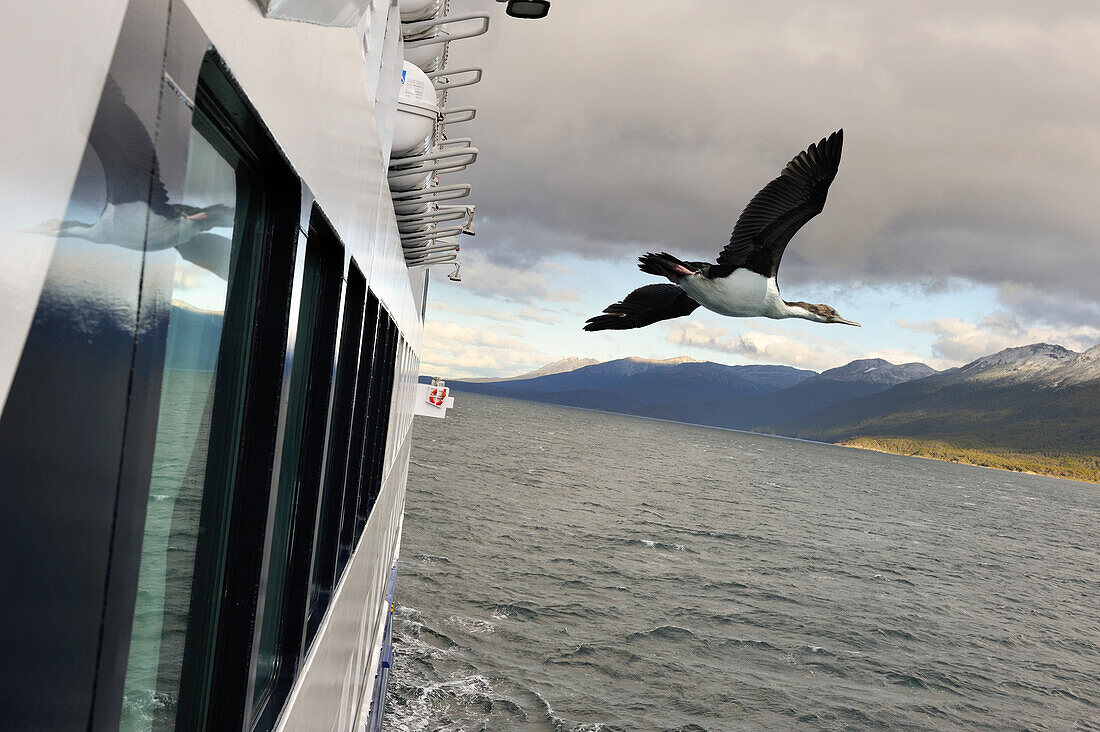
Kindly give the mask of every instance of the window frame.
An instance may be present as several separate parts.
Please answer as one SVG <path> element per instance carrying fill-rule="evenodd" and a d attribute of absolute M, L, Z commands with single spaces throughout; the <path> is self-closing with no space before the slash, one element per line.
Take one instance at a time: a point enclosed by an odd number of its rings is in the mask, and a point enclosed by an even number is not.
<path fill-rule="evenodd" d="M 307 616 L 305 650 L 313 642 L 339 579 L 337 567 L 340 547 L 340 524 L 344 501 L 345 478 L 352 435 L 352 424 L 367 288 L 366 279 L 354 261 L 349 264 L 345 282 L 341 329 L 326 450 L 324 474 L 319 508 L 314 533 Z"/>
<path fill-rule="evenodd" d="M 256 611 L 263 558 L 274 449 L 280 407 L 286 335 L 302 185 L 214 51 L 208 51 L 201 65 L 195 99 L 195 127 L 235 169 L 253 177 L 251 205 L 259 206 L 260 214 L 244 222 L 239 260 L 231 272 L 211 422 L 211 450 L 205 482 L 180 683 L 176 727 L 182 729 L 229 729 L 244 726 L 252 677 L 252 627 Z"/>
<path fill-rule="evenodd" d="M 282 558 L 284 575 L 275 648 L 275 665 L 270 681 L 256 698 L 255 682 L 258 666 L 262 628 L 268 607 L 264 596 L 262 610 L 257 610 L 249 700 L 252 730 L 272 729 L 286 701 L 302 661 L 302 641 L 305 629 L 314 523 L 319 504 L 338 332 L 345 249 L 328 224 L 317 204 L 313 205 L 303 249 L 305 255 L 298 265 L 305 268 L 299 308 L 299 323 L 288 397 L 284 405 L 288 410 L 298 388 L 300 426 L 291 426 L 292 412 L 288 411 L 281 442 L 280 466 L 270 502 L 272 514 L 286 489 L 291 507 L 285 553 Z M 271 551 L 275 536 L 269 529 L 261 589 L 265 591 L 272 564 L 280 559 Z M 309 278 L 315 278 L 316 287 L 311 314 L 306 311 Z M 289 457 L 287 440 L 296 436 L 298 443 L 296 460 Z M 308 342 L 303 341 L 302 322 L 312 318 Z M 305 359 L 299 372 L 299 353 Z M 267 523 L 276 530 L 273 519 Z"/>

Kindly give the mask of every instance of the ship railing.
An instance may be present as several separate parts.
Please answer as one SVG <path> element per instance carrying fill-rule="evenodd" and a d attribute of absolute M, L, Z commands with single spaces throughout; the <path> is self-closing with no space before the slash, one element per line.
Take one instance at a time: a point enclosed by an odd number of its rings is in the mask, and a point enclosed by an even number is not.
<path fill-rule="evenodd" d="M 467 67 L 458 69 L 443 69 L 426 74 L 432 81 L 437 92 L 477 84 L 482 80 L 483 70 L 479 67 Z M 452 80 L 451 77 L 457 76 L 471 74 L 469 78 L 461 77 L 457 80 Z"/>
<path fill-rule="evenodd" d="M 406 235 L 401 236 L 402 246 L 408 251 L 412 246 L 422 242 L 426 242 L 449 236 L 457 235 L 463 233 L 463 227 L 450 227 L 441 229 L 433 229 L 425 232 Z"/>
<path fill-rule="evenodd" d="M 478 153 L 478 149 L 469 145 L 471 141 L 468 137 L 461 140 L 466 143 L 464 147 L 453 149 L 444 149 L 429 153 L 415 156 L 393 159 L 387 176 L 391 180 L 433 172 L 437 175 L 464 170 L 468 166 L 476 161 Z M 459 141 L 451 140 L 444 144 Z M 456 158 L 459 162 L 454 162 Z"/>
<path fill-rule="evenodd" d="M 423 260 L 416 260 L 411 262 L 407 262 L 407 266 L 410 268 L 427 266 L 431 266 L 439 264 L 443 264 L 457 260 L 458 254 L 448 254 L 435 257 L 429 257 Z"/>
<path fill-rule="evenodd" d="M 489 30 L 490 14 L 483 11 L 459 15 L 445 15 L 427 20 L 401 23 L 402 36 L 405 40 L 405 48 L 417 48 L 476 37 L 484 34 Z M 450 26 L 467 25 L 472 27 L 455 31 Z"/>
<path fill-rule="evenodd" d="M 439 113 L 435 127 L 426 145 L 413 154 L 392 158 L 388 174 L 400 238 L 409 267 L 455 260 L 458 249 L 457 240 L 452 244 L 433 244 L 439 240 L 461 234 L 474 235 L 473 206 L 447 206 L 442 204 L 468 196 L 473 188 L 468 184 L 439 185 L 439 176 L 464 170 L 477 160 L 478 151 L 470 138 L 447 139 L 444 130 L 447 125 L 468 122 L 476 118 L 477 108 L 472 106 L 447 108 L 448 90 L 478 84 L 484 75 L 480 67 L 447 69 L 451 42 L 481 36 L 489 29 L 490 14 L 483 11 L 450 16 L 450 2 L 444 2 L 434 17 L 401 23 L 401 29 L 407 60 L 425 72 L 436 91 Z M 461 225 L 442 226 L 442 224 L 464 220 Z M 438 46 L 438 54 L 431 50 Z"/>
<path fill-rule="evenodd" d="M 455 207 L 439 207 L 430 213 L 415 215 L 398 215 L 397 219 L 399 227 L 403 224 L 420 224 L 441 223 L 454 220 L 467 219 L 470 215 L 470 207 L 462 206 Z"/>
<path fill-rule="evenodd" d="M 445 252 L 456 252 L 460 250 L 460 246 L 455 238 L 448 243 L 441 243 L 429 246 L 422 246 L 413 250 L 406 252 L 406 257 L 412 259 L 418 258 L 423 256 Z"/>
<path fill-rule="evenodd" d="M 452 184 L 445 186 L 437 186 L 427 189 L 393 193 L 391 197 L 395 203 L 403 206 L 459 199 L 469 195 L 472 189 L 471 184 Z"/>
<path fill-rule="evenodd" d="M 443 127 L 450 124 L 458 124 L 473 120 L 476 116 L 477 108 L 473 106 L 466 106 L 447 109 L 441 109 L 439 123 Z"/>

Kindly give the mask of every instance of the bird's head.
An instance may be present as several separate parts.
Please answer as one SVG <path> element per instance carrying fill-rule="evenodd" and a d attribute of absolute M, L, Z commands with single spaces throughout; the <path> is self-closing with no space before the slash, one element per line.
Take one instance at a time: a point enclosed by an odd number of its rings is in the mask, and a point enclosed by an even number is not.
<path fill-rule="evenodd" d="M 830 306 L 823 304 L 815 304 L 800 302 L 787 303 L 791 307 L 801 311 L 799 317 L 817 322 L 828 323 L 836 323 L 860 327 L 859 323 L 842 318 L 836 310 Z"/>

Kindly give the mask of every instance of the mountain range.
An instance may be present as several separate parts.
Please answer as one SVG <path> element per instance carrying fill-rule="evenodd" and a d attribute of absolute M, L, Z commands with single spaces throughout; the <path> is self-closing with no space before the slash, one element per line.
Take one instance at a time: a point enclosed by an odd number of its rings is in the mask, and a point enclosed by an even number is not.
<path fill-rule="evenodd" d="M 1029 437 L 1035 447 L 1048 448 L 1069 442 L 1096 441 L 1100 417 L 1094 397 L 1100 394 L 1100 345 L 1080 355 L 1057 345 L 1037 344 L 1005 350 L 976 360 L 963 366 L 919 379 L 907 381 L 879 394 L 832 405 L 800 420 L 775 423 L 770 431 L 833 441 L 870 433 L 883 436 L 948 435 L 974 435 L 977 431 L 996 432 L 998 441 L 1027 429 L 1042 433 Z M 1063 434 L 1072 423 L 1074 436 Z"/>
<path fill-rule="evenodd" d="M 176 300 L 171 303 L 171 313 L 168 330 L 165 368 L 195 371 L 214 371 L 216 367 L 224 314 L 220 312 L 200 309 L 182 301 Z"/>
<path fill-rule="evenodd" d="M 658 404 L 638 411 L 640 415 L 734 429 L 758 429 L 777 423 L 803 418 L 836 403 L 884 391 L 897 384 L 935 374 L 935 370 L 922 363 L 895 365 L 881 359 L 863 359 L 814 375 L 788 387 L 760 394 L 730 399 L 698 398 L 692 401 Z"/>
<path fill-rule="evenodd" d="M 880 359 L 863 359 L 819 373 L 783 366 L 731 366 L 684 357 L 659 361 L 634 358 L 587 364 L 578 359 L 552 364 L 530 374 L 505 380 L 449 381 L 456 390 L 632 414 L 689 423 L 748 430 L 834 442 L 867 448 L 1100 481 L 1100 345 L 1080 354 L 1057 345 L 1035 344 L 1003 350 L 941 373 L 921 362 L 896 365 Z"/>
<path fill-rule="evenodd" d="M 468 378 L 466 382 L 475 383 L 513 381 L 528 379 L 571 371 L 587 366 L 599 363 L 598 359 L 590 358 L 568 357 L 545 365 L 533 371 L 512 377 L 500 378 L 489 377 L 485 378 Z"/>
<path fill-rule="evenodd" d="M 730 366 L 683 357 L 665 360 L 649 360 L 634 357 L 587 365 L 573 370 L 530 378 L 493 381 L 450 381 L 456 390 L 482 393 L 571 406 L 642 415 L 644 409 L 670 402 L 695 401 L 706 395 L 725 400 L 760 395 L 788 387 L 813 376 L 814 372 L 783 366 Z"/>

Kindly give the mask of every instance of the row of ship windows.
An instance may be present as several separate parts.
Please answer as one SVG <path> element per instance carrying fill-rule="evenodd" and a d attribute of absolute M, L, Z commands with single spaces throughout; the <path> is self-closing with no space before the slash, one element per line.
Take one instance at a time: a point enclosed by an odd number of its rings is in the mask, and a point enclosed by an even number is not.
<path fill-rule="evenodd" d="M 221 226 L 207 227 L 200 257 L 191 241 L 177 248 L 156 439 L 122 709 L 122 729 L 272 728 L 378 497 L 394 441 L 389 434 L 391 408 L 415 362 L 414 355 L 354 261 L 345 268 L 345 249 L 315 205 L 306 236 L 298 231 L 300 183 L 256 124 L 242 125 L 250 113 L 216 63 L 203 66 L 189 144 L 184 203 L 222 216 Z"/>

